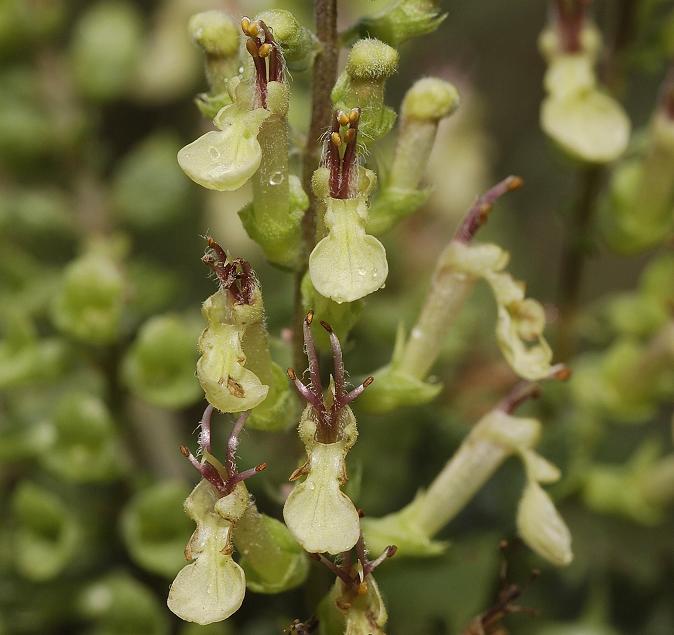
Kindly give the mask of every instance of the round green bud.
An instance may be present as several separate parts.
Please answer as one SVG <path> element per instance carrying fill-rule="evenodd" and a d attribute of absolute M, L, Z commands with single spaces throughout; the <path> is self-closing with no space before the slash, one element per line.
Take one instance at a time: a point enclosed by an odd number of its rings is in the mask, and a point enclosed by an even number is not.
<path fill-rule="evenodd" d="M 54 437 L 52 445 L 41 457 L 42 463 L 47 470 L 65 480 L 82 483 L 107 481 L 119 476 L 124 458 L 120 451 L 114 422 L 105 404 L 96 396 L 82 392 L 74 392 L 64 395 L 57 404 L 52 425 Z"/>
<path fill-rule="evenodd" d="M 402 103 L 402 117 L 426 120 L 438 120 L 454 113 L 459 108 L 460 98 L 457 89 L 450 83 L 437 78 L 427 77 L 419 80 L 408 90 Z"/>
<path fill-rule="evenodd" d="M 346 71 L 349 76 L 354 79 L 376 81 L 382 81 L 393 75 L 398 70 L 399 54 L 394 48 L 376 39 L 368 38 L 360 40 L 354 44 L 349 54 L 346 66 Z"/>
<path fill-rule="evenodd" d="M 171 578 L 185 565 L 184 546 L 193 529 L 191 520 L 183 513 L 183 502 L 190 492 L 182 482 L 170 481 L 156 484 L 136 494 L 125 509 L 122 518 L 121 529 L 125 544 L 133 560 L 147 571 Z"/>
<path fill-rule="evenodd" d="M 26 480 L 22 480 L 14 492 L 11 503 L 14 530 L 13 541 L 13 554 L 18 572 L 25 578 L 35 581 L 45 581 L 55 578 L 68 566 L 76 555 L 81 538 L 81 532 L 72 509 L 63 501 L 50 491 L 34 484 Z"/>
<path fill-rule="evenodd" d="M 291 70 L 304 70 L 309 66 L 317 49 L 317 42 L 315 36 L 298 22 L 291 12 L 281 9 L 267 10 L 255 18 L 264 22 L 272 31 L 274 38 L 280 45 L 283 51 L 284 58 Z"/>
<path fill-rule="evenodd" d="M 147 137 L 123 159 L 114 177 L 112 192 L 114 207 L 129 225 L 140 228 L 150 228 L 170 222 L 183 213 L 189 208 L 190 184 L 182 175 L 180 168 L 176 161 L 176 154 L 180 148 L 180 143 L 173 135 L 161 132 Z"/>
<path fill-rule="evenodd" d="M 69 264 L 66 268 L 62 287 L 55 299 L 52 309 L 52 317 L 57 327 L 64 332 L 78 339 L 97 344 L 109 343 L 119 337 L 126 292 L 125 280 L 116 261 L 103 251 L 92 251 Z"/>
<path fill-rule="evenodd" d="M 229 57 L 238 54 L 240 41 L 239 30 L 233 21 L 225 12 L 217 10 L 211 10 L 196 14 L 189 19 L 188 29 L 193 41 L 203 49 L 206 54 L 218 57 Z"/>

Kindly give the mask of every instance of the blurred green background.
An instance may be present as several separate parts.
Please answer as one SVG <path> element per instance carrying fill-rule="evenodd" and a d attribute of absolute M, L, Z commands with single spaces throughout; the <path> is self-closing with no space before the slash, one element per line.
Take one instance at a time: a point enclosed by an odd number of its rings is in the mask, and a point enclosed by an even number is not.
<path fill-rule="evenodd" d="M 260 278 L 278 363 L 290 363 L 281 341 L 293 315 L 292 277 L 267 265 L 235 215 L 250 195 L 206 192 L 185 178 L 175 160 L 176 151 L 208 127 L 193 104 L 194 93 L 206 89 L 200 54 L 187 37 L 187 17 L 201 9 L 222 7 L 235 17 L 275 6 L 289 9 L 310 26 L 310 1 L 129 0 L 1 0 L 0 19 L 0 634 L 84 633 L 137 635 L 210 633 L 256 635 L 279 632 L 294 618 L 307 618 L 331 584 L 329 573 L 314 565 L 305 589 L 276 596 L 248 594 L 243 607 L 226 625 L 196 627 L 179 623 L 164 605 L 169 582 L 183 563 L 183 547 L 193 528 L 181 506 L 196 477 L 177 449 L 190 441 L 204 405 L 194 373 L 200 304 L 215 288 L 200 260 L 207 231 L 234 255 L 250 259 Z M 629 258 L 610 252 L 592 227 L 580 238 L 568 230 L 585 173 L 550 147 L 538 124 L 544 66 L 536 45 L 548 11 L 543 1 L 491 2 L 445 1 L 449 16 L 437 32 L 401 46 L 401 71 L 388 82 L 387 102 L 397 108 L 406 89 L 418 76 L 433 74 L 455 82 L 463 97 L 460 113 L 442 125 L 426 179 L 436 188 L 425 208 L 385 237 L 391 272 L 385 289 L 371 297 L 346 347 L 347 367 L 355 378 L 388 363 L 398 321 L 412 324 L 435 260 L 473 197 L 509 173 L 523 176 L 526 186 L 500 203 L 479 238 L 496 241 L 512 253 L 511 269 L 548 308 L 554 346 L 561 254 L 571 240 L 581 240 L 589 253 L 581 293 L 580 352 L 569 365 L 585 367 L 584 383 L 547 386 L 542 399 L 524 410 L 542 418 L 545 428 L 542 449 L 567 475 L 552 491 L 573 534 L 576 561 L 563 572 L 548 568 L 516 542 L 507 554 L 513 579 L 523 584 L 534 566 L 544 569 L 520 601 L 540 614 L 508 617 L 508 632 L 526 635 L 674 634 L 674 517 L 666 499 L 654 510 L 629 489 L 643 466 L 670 452 L 674 352 L 656 378 L 663 388 L 636 396 L 635 415 L 623 422 L 624 403 L 605 406 L 602 390 L 621 385 L 634 360 L 624 347 L 646 345 L 668 320 L 667 306 L 674 298 L 671 244 Z M 493 300 L 480 287 L 450 333 L 436 370 L 446 388 L 433 404 L 381 417 L 359 415 L 360 438 L 350 457 L 352 495 L 369 516 L 397 510 L 440 469 L 470 428 L 516 381 L 495 345 Z M 376 573 L 390 613 L 390 634 L 455 634 L 492 603 L 499 588 L 500 540 L 514 536 L 515 507 L 524 482 L 520 468 L 509 462 L 443 534 L 452 545 L 442 558 L 390 561 Z M 674 43 L 674 6 L 663 0 L 603 0 L 592 7 L 608 48 L 602 71 L 638 130 L 648 124 Z M 280 518 L 282 488 L 302 449 L 292 430 L 285 434 L 245 433 L 239 465 L 270 464 L 250 485 L 262 511 Z M 290 119 L 294 137 L 301 145 L 308 121 L 308 73 L 294 73 Z M 386 3 L 351 0 L 340 2 L 342 29 Z M 638 286 L 639 275 L 654 261 L 661 264 L 648 293 Z M 386 139 L 373 150 L 369 166 L 385 164 L 393 139 Z M 227 417 L 219 416 L 215 442 L 223 444 Z M 81 314 L 81 293 L 92 299 L 89 314 Z"/>

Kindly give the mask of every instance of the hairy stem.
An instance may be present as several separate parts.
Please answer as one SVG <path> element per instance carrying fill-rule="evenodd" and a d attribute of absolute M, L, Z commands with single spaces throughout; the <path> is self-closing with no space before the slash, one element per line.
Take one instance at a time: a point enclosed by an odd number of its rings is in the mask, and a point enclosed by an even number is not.
<path fill-rule="evenodd" d="M 311 120 L 307 137 L 303 163 L 303 188 L 308 195 L 310 203 L 302 222 L 302 230 L 304 253 L 303 264 L 295 278 L 294 361 L 297 370 L 303 368 L 304 360 L 301 328 L 304 311 L 300 288 L 309 255 L 315 244 L 317 207 L 318 203 L 311 187 L 311 177 L 319 164 L 321 151 L 320 137 L 328 127 L 332 114 L 332 104 L 330 95 L 337 76 L 339 46 L 337 30 L 337 0 L 314 0 L 314 8 L 316 31 L 321 47 L 313 65 Z"/>

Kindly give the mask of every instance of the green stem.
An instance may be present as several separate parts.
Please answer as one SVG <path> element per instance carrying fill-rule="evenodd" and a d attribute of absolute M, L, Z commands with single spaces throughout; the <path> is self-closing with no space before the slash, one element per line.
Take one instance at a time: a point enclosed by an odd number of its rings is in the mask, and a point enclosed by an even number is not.
<path fill-rule="evenodd" d="M 580 194 L 572 216 L 569 234 L 562 256 L 559 292 L 559 302 L 560 318 L 558 352 L 561 361 L 567 361 L 575 350 L 574 324 L 578 310 L 578 305 L 586 259 L 589 252 L 591 226 L 602 179 L 603 170 L 598 165 L 582 168 Z"/>

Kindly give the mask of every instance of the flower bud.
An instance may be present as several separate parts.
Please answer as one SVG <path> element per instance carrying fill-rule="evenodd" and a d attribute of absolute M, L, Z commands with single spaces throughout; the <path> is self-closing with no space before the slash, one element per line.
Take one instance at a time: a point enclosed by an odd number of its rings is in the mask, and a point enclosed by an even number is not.
<path fill-rule="evenodd" d="M 141 14 L 134 4 L 116 0 L 104 0 L 89 7 L 76 24 L 71 43 L 72 66 L 75 82 L 79 90 L 87 97 L 102 101 L 118 98 L 129 88 L 141 56 L 143 31 Z"/>
<path fill-rule="evenodd" d="M 184 565 L 184 552 L 185 536 L 189 535 L 191 527 L 190 521 L 181 510 L 181 505 L 189 493 L 184 484 L 176 481 L 167 481 L 158 483 L 136 493 L 124 510 L 121 521 L 122 537 L 133 560 L 145 570 L 171 579 Z"/>
<path fill-rule="evenodd" d="M 361 116 L 359 124 L 360 143 L 368 144 L 388 133 L 395 123 L 396 113 L 384 103 L 385 80 L 397 71 L 399 57 L 397 51 L 379 40 L 367 38 L 357 42 L 350 51 L 345 70 L 337 80 L 332 92 L 332 100 L 336 109 L 348 111 L 354 108 L 361 108 Z"/>
<path fill-rule="evenodd" d="M 197 401 L 201 395 L 201 389 L 194 376 L 196 334 L 193 325 L 175 315 L 165 315 L 152 318 L 141 327 L 138 336 L 125 357 L 122 369 L 122 376 L 130 390 L 151 404 L 168 409 L 179 409 Z"/>
<path fill-rule="evenodd" d="M 203 625 L 224 620 L 236 612 L 243 602 L 245 591 L 245 573 L 232 557 L 231 533 L 233 525 L 242 517 L 249 503 L 248 493 L 243 483 L 239 483 L 230 494 L 220 498 L 218 492 L 206 481 L 202 479 L 185 502 L 185 511 L 198 526 L 185 548 L 186 559 L 192 561 L 179 572 L 170 588 L 167 604 L 170 610 L 183 620 Z"/>
<path fill-rule="evenodd" d="M 358 41 L 352 48 L 347 59 L 346 71 L 352 79 L 361 80 L 382 81 L 390 77 L 398 70 L 399 55 L 395 49 L 374 38 L 367 38 Z"/>
<path fill-rule="evenodd" d="M 351 29 L 350 33 L 357 33 L 363 36 L 373 36 L 395 47 L 412 38 L 429 34 L 436 30 L 446 17 L 447 13 L 441 13 L 438 0 L 394 0 L 380 12 L 371 16 L 365 16 Z"/>
<path fill-rule="evenodd" d="M 282 48 L 284 58 L 290 71 L 302 71 L 308 69 L 311 65 L 318 49 L 318 42 L 313 33 L 298 22 L 291 12 L 283 9 L 272 9 L 259 14 L 256 19 L 261 20 L 272 30 L 275 40 Z"/>
<path fill-rule="evenodd" d="M 225 12 L 217 10 L 211 10 L 202 12 L 192 16 L 189 21 L 188 28 L 193 41 L 205 52 L 205 70 L 210 92 L 198 96 L 197 104 L 202 112 L 210 118 L 214 117 L 219 109 L 231 103 L 231 99 L 227 89 L 230 78 L 239 75 L 239 49 L 240 45 L 239 28 Z"/>
<path fill-rule="evenodd" d="M 309 272 L 313 286 L 320 294 L 338 303 L 355 301 L 379 289 L 384 285 L 388 272 L 385 248 L 376 238 L 365 233 L 365 226 L 368 210 L 364 199 L 360 197 L 347 199 L 327 198 L 327 209 L 324 220 L 328 233 L 315 247 L 309 258 Z"/>
<path fill-rule="evenodd" d="M 459 94 L 452 84 L 436 78 L 428 77 L 417 81 L 407 92 L 402 104 L 400 127 L 394 158 L 389 172 L 372 204 L 368 218 L 367 229 L 375 234 L 381 234 L 405 217 L 411 214 L 427 201 L 431 191 L 420 186 L 435 141 L 439 120 L 452 114 L 459 107 Z"/>
<path fill-rule="evenodd" d="M 416 81 L 414 85 L 406 93 L 401 106 L 401 118 L 407 118 L 437 121 L 454 113 L 460 105 L 460 98 L 457 89 L 450 83 L 434 77 L 427 77 Z"/>
<path fill-rule="evenodd" d="M 125 300 L 125 281 L 116 259 L 104 248 L 91 250 L 70 263 L 65 270 L 62 285 L 52 304 L 52 318 L 56 326 L 62 331 L 78 339 L 95 344 L 106 344 L 116 340 L 120 332 Z"/>
<path fill-rule="evenodd" d="M 257 136 L 263 121 L 271 114 L 267 110 L 260 108 L 247 112 L 233 104 L 222 109 L 213 121 L 220 131 L 211 131 L 181 149 L 178 153 L 178 161 L 182 169 L 192 180 L 206 188 L 221 191 L 230 191 L 237 190 L 249 180 L 259 168 L 263 156 Z"/>
<path fill-rule="evenodd" d="M 53 579 L 60 574 L 76 556 L 81 539 L 81 530 L 71 509 L 53 493 L 24 479 L 15 489 L 11 503 L 14 527 L 13 554 L 18 572 L 25 578 L 35 581 L 44 581 Z"/>
<path fill-rule="evenodd" d="M 193 15 L 189 20 L 188 29 L 193 40 L 203 50 L 206 55 L 221 58 L 231 57 L 238 54 L 240 42 L 239 29 L 232 19 L 224 11 L 210 10 Z"/>
<path fill-rule="evenodd" d="M 517 515 L 517 525 L 519 534 L 526 544 L 540 556 L 557 566 L 566 566 L 571 563 L 573 556 L 571 549 L 571 538 L 568 528 L 559 514 L 550 498 L 537 482 L 530 479 L 520 500 Z"/>

